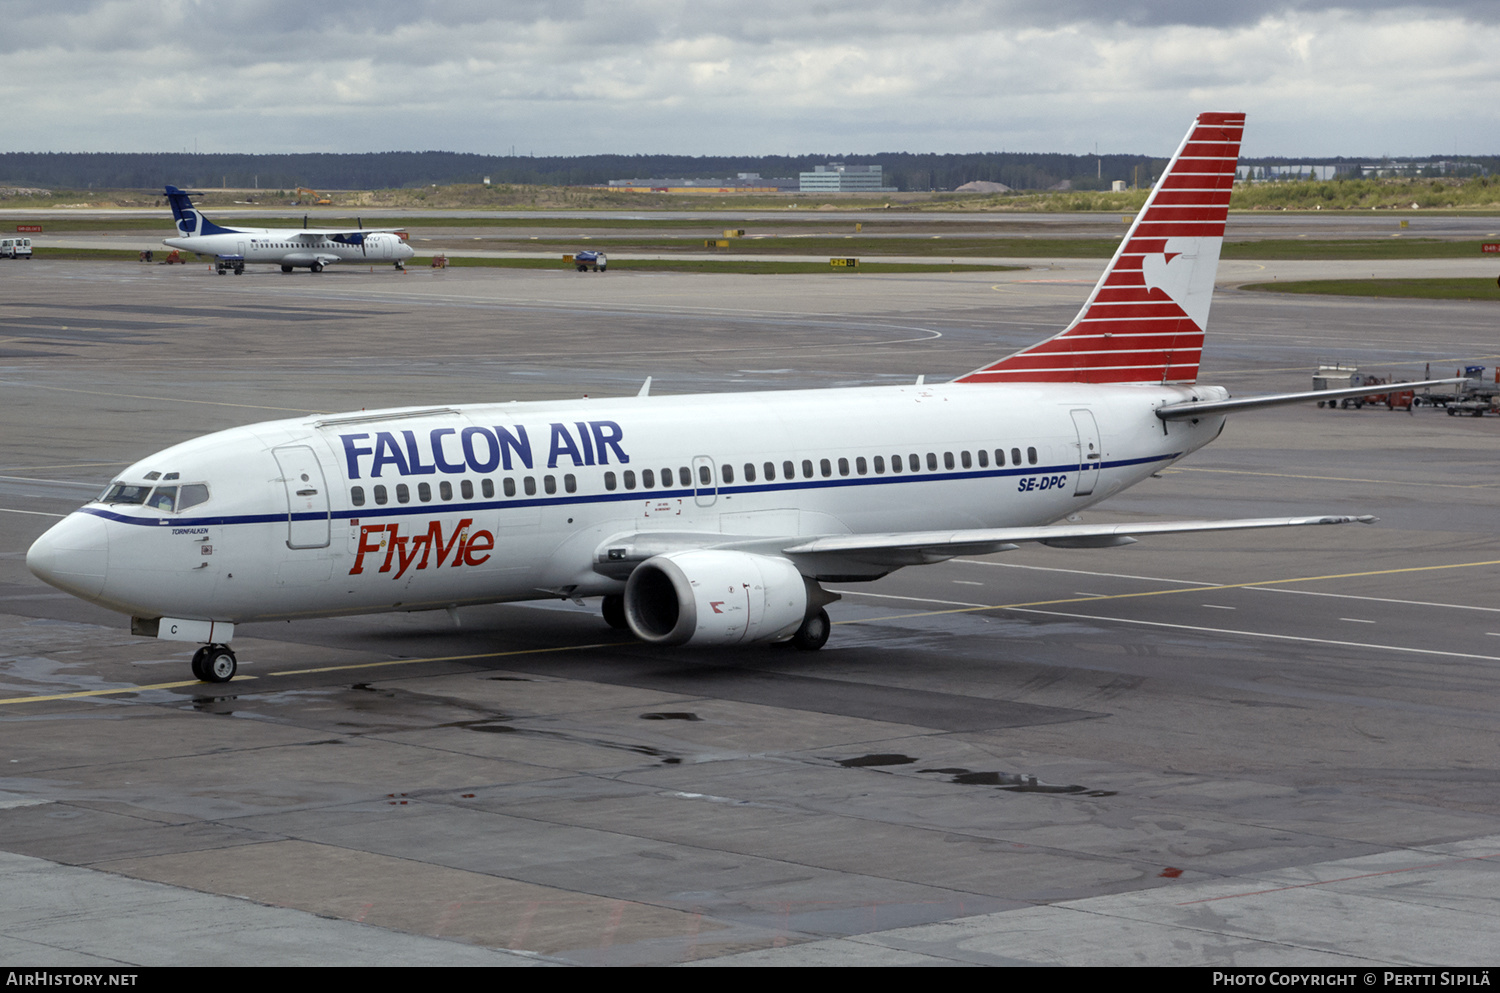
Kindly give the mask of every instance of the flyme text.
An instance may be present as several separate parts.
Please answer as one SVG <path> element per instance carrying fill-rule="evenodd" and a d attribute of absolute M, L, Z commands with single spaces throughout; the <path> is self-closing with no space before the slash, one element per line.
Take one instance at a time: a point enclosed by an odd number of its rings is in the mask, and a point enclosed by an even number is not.
<path fill-rule="evenodd" d="M 378 571 L 387 574 L 395 567 L 394 579 L 400 579 L 414 563 L 417 570 L 426 570 L 433 561 L 433 568 L 440 568 L 451 559 L 451 567 L 478 566 L 487 561 L 495 544 L 493 532 L 478 529 L 471 534 L 472 518 L 463 518 L 444 542 L 442 522 L 431 521 L 425 534 L 402 535 L 399 524 L 361 525 L 355 561 L 348 575 L 363 574 L 366 555 L 384 553 Z"/>

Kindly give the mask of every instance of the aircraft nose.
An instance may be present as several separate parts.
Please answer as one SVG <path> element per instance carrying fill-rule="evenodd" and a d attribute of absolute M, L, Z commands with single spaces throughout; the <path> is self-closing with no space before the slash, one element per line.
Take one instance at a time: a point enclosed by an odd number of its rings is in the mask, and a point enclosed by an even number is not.
<path fill-rule="evenodd" d="M 33 575 L 47 583 L 68 593 L 91 600 L 97 597 L 104 587 L 107 569 L 107 527 L 104 521 L 90 514 L 74 513 L 55 525 L 36 540 L 27 552 L 26 565 Z"/>

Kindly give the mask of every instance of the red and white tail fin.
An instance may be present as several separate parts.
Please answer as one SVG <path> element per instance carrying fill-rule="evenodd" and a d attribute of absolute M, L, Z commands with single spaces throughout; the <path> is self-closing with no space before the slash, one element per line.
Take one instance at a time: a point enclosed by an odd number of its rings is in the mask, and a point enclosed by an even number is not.
<path fill-rule="evenodd" d="M 1025 382 L 1149 383 L 1191 383 L 1196 380 L 1245 117 L 1242 113 L 1201 113 L 1169 163 L 1106 270 L 1074 321 L 1060 334 L 956 379 L 964 383 Z"/>

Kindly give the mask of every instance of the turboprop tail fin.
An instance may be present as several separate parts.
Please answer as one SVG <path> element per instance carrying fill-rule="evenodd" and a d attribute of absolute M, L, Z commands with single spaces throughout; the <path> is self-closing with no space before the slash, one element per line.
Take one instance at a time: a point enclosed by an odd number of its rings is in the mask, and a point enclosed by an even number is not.
<path fill-rule="evenodd" d="M 1243 113 L 1200 113 L 1169 163 L 1079 314 L 1062 333 L 958 378 L 956 382 L 1192 383 L 1196 380 L 1245 118 Z"/>
<path fill-rule="evenodd" d="M 164 191 L 173 212 L 175 224 L 180 235 L 188 237 L 205 235 L 234 233 L 234 229 L 226 229 L 215 224 L 206 218 L 193 204 L 189 193 L 173 186 L 167 185 Z"/>

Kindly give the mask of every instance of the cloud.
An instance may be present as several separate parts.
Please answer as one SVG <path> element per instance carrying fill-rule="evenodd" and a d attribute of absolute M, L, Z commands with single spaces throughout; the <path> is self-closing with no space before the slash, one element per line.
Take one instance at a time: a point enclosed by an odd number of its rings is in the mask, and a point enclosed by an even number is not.
<path fill-rule="evenodd" d="M 50 4 L 6 4 L 6 30 L 0 34 L 0 99 L 6 102 L 11 150 L 76 150 L 333 151 L 439 148 L 490 153 L 680 152 L 689 154 L 811 151 L 982 150 L 1163 152 L 1175 144 L 1191 114 L 1206 108 L 1248 111 L 1247 154 L 1375 154 L 1478 149 L 1462 139 L 1496 134 L 1494 51 L 1500 41 L 1500 5 L 1489 2 L 1343 4 L 1269 0 L 1216 4 L 1175 0 L 902 3 L 661 1 L 587 6 L 559 3 L 405 2 L 317 5 L 267 0 L 228 4 L 190 0 L 61 0 Z"/>

